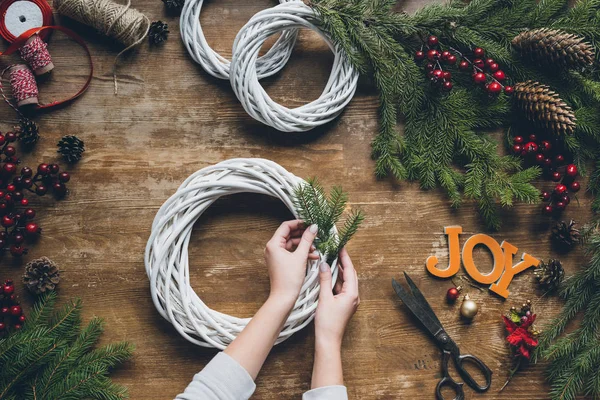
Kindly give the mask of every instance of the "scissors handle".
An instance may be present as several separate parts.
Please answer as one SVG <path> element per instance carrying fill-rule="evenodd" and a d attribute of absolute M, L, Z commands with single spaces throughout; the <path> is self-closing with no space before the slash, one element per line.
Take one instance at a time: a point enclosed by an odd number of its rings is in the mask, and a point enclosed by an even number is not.
<path fill-rule="evenodd" d="M 446 387 L 450 387 L 456 394 L 455 400 L 464 400 L 464 396 L 463 383 L 461 382 L 457 382 L 449 376 L 444 376 L 438 383 L 436 387 L 436 400 L 445 400 L 442 394 L 442 388 Z"/>
<path fill-rule="evenodd" d="M 481 393 L 486 391 L 490 388 L 492 381 L 492 372 L 488 366 L 481 360 L 475 356 L 469 354 L 465 355 L 458 355 L 454 360 L 458 371 L 460 375 L 464 380 L 467 385 L 476 391 Z M 482 373 L 485 379 L 485 385 L 479 385 L 464 366 L 465 361 L 474 364 Z"/>

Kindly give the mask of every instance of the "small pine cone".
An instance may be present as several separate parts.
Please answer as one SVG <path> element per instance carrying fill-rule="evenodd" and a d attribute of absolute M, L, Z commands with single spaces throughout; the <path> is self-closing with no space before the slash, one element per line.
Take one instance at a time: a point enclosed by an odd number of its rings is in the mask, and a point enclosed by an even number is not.
<path fill-rule="evenodd" d="M 161 43 L 167 40 L 169 32 L 168 25 L 160 21 L 156 21 L 151 23 L 148 33 L 148 36 L 151 43 L 156 45 Z"/>
<path fill-rule="evenodd" d="M 557 290 L 560 286 L 564 278 L 564 270 L 560 261 L 555 259 L 551 259 L 547 262 L 542 262 L 536 269 L 534 273 L 539 285 L 545 290 L 549 291 L 553 291 Z"/>
<path fill-rule="evenodd" d="M 185 2 L 185 0 L 163 0 L 163 2 L 168 10 L 173 11 L 179 10 L 182 9 Z"/>
<path fill-rule="evenodd" d="M 595 57 L 594 48 L 582 37 L 559 30 L 544 28 L 522 32 L 512 40 L 512 45 L 521 51 L 524 55 L 528 55 L 537 62 L 553 66 L 576 67 L 588 66 L 593 64 Z"/>
<path fill-rule="evenodd" d="M 579 243 L 581 239 L 581 235 L 580 231 L 576 227 L 576 222 L 572 220 L 568 223 L 563 221 L 557 224 L 552 228 L 552 232 L 551 237 L 553 242 L 559 247 L 567 250 L 572 248 L 575 244 Z"/>
<path fill-rule="evenodd" d="M 67 162 L 71 164 L 75 163 L 81 159 L 82 154 L 85 150 L 84 146 L 84 142 L 75 136 L 67 135 L 60 140 L 57 145 L 58 149 L 57 152 L 62 155 Z"/>
<path fill-rule="evenodd" d="M 515 100 L 520 109 L 523 110 L 529 120 L 542 126 L 550 131 L 554 134 L 572 134 L 576 126 L 576 119 L 572 110 L 559 96 L 556 92 L 550 90 L 549 87 L 538 82 L 530 81 L 517 83 L 515 86 Z"/>
<path fill-rule="evenodd" d="M 39 294 L 54 290 L 60 279 L 60 272 L 57 265 L 52 261 L 46 257 L 44 257 L 34 260 L 33 260 L 26 265 L 25 272 L 23 276 L 23 282 L 32 293 Z"/>
<path fill-rule="evenodd" d="M 18 138 L 23 145 L 29 147 L 34 145 L 39 139 L 39 130 L 37 124 L 33 121 L 27 118 L 24 118 L 19 121 L 19 125 L 15 126 L 14 129 L 17 134 Z"/>

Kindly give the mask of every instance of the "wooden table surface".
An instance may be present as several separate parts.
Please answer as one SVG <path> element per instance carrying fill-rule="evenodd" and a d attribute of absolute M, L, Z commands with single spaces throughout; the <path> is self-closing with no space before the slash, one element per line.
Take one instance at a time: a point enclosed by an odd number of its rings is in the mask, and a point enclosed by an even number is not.
<path fill-rule="evenodd" d="M 56 160 L 55 144 L 63 134 L 77 135 L 86 142 L 84 159 L 71 169 L 70 195 L 59 203 L 46 198 L 35 202 L 44 235 L 23 261 L 46 255 L 61 265 L 60 298 L 82 297 L 86 319 L 96 314 L 107 321 L 103 341 L 129 340 L 137 346 L 134 358 L 113 374 L 116 381 L 129 387 L 132 400 L 172 399 L 216 353 L 187 343 L 154 309 L 142 257 L 155 212 L 188 175 L 201 168 L 233 157 L 261 157 L 273 160 L 301 177 L 317 176 L 326 187 L 341 184 L 350 195 L 350 206 L 365 210 L 367 221 L 348 247 L 360 277 L 361 304 L 347 331 L 343 348 L 345 379 L 351 399 L 434 398 L 434 386 L 440 377 L 439 351 L 394 295 L 389 280 L 408 270 L 426 295 L 448 331 L 464 352 L 472 352 L 484 360 L 494 372 L 493 386 L 485 395 L 466 390 L 467 399 L 547 399 L 548 387 L 543 378 L 543 365 L 532 366 L 515 378 L 508 390 L 498 392 L 511 365 L 501 315 L 512 306 L 540 296 L 531 270 L 515 277 L 507 302 L 487 291 L 466 288 L 480 306 L 480 312 L 471 325 L 460 321 L 458 308 L 445 303 L 445 292 L 453 283 L 428 276 L 423 264 L 430 254 L 444 254 L 443 226 L 462 225 L 466 236 L 484 231 L 474 205 L 466 204 L 458 211 L 451 210 L 448 200 L 439 190 L 421 191 L 418 184 L 375 179 L 369 145 L 377 130 L 377 100 L 373 88 L 362 80 L 356 95 L 341 117 L 325 127 L 303 134 L 279 133 L 254 121 L 242 109 L 227 82 L 212 78 L 190 59 L 180 38 L 178 17 L 166 15 L 161 0 L 133 0 L 133 5 L 154 20 L 160 19 L 169 23 L 171 34 L 164 46 L 154 48 L 145 43 L 123 61 L 119 69 L 119 95 L 113 96 L 112 65 L 120 46 L 82 26 L 65 20 L 88 42 L 94 59 L 94 78 L 89 91 L 72 105 L 36 117 L 43 137 L 33 153 L 22 156 L 27 165 Z M 262 256 L 263 246 L 280 223 L 292 216 L 281 203 L 261 196 L 238 195 L 218 201 L 197 223 L 190 245 L 192 286 L 211 308 L 242 317 L 252 316 L 268 295 L 268 279 Z M 328 47 L 313 33 L 303 30 L 292 58 L 282 73 L 263 82 L 270 95 L 287 106 L 298 106 L 318 97 L 326 82 L 333 61 Z M 314 338 L 312 325 L 272 351 L 257 381 L 256 399 L 299 399 L 310 383 Z M 209 43 L 227 58 L 237 31 L 255 12 L 275 4 L 272 0 L 233 1 L 208 1 L 201 18 Z M 539 206 L 520 205 L 504 213 L 504 229 L 492 235 L 542 259 L 554 256 L 548 238 L 551 221 L 540 215 Z M 57 67 L 51 80 L 40 87 L 45 99 L 56 97 L 84 82 L 87 66 L 83 51 L 72 42 L 54 34 L 50 48 Z M 540 301 L 537 309 L 541 326 L 559 310 L 562 302 L 551 297 Z M 5 255 L 0 263 L 0 279 L 19 278 L 23 268 Z M 581 205 L 571 205 L 565 217 L 584 221 L 589 215 L 589 198 L 581 195 Z M 581 251 L 560 256 L 569 274 L 577 270 L 585 260 Z M 15 119 L 14 112 L 6 106 L 0 108 L 1 131 L 9 130 Z M 480 251 L 476 258 L 483 271 L 491 269 L 489 254 Z M 413 0 L 398 7 L 411 12 L 427 1 Z M 20 292 L 26 305 L 30 297 Z"/>

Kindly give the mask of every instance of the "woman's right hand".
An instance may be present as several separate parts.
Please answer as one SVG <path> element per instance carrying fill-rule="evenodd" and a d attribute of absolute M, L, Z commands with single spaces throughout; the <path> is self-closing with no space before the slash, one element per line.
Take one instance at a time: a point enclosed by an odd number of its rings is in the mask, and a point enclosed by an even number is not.
<path fill-rule="evenodd" d="M 320 292 L 318 305 L 315 318 L 315 335 L 317 344 L 328 346 L 340 347 L 344 334 L 347 325 L 357 309 L 360 303 L 357 273 L 345 248 L 339 253 L 338 264 L 340 271 L 338 279 L 332 292 L 332 275 L 331 270 L 328 264 L 324 262 L 320 265 L 320 270 L 319 274 L 320 282 Z"/>

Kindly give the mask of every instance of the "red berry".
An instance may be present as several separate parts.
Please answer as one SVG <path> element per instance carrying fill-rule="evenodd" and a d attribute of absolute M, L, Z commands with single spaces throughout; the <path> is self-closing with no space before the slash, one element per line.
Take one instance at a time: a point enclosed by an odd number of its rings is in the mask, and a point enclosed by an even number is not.
<path fill-rule="evenodd" d="M 22 167 L 21 174 L 22 176 L 27 178 L 32 176 L 32 169 L 28 167 L 24 167 L 23 169 Z"/>
<path fill-rule="evenodd" d="M 561 164 L 564 163 L 565 159 L 563 155 L 560 154 L 555 156 L 554 160 L 557 164 Z"/>
<path fill-rule="evenodd" d="M 29 200 L 24 198 L 22 199 L 21 200 L 21 206 L 26 207 L 29 205 Z"/>
<path fill-rule="evenodd" d="M 442 86 L 443 90 L 447 91 L 451 91 L 453 87 L 453 84 L 449 81 L 445 81 Z"/>
<path fill-rule="evenodd" d="M 566 175 L 570 177 L 573 177 L 577 176 L 578 170 L 577 166 L 573 164 L 569 164 L 566 168 Z"/>
<path fill-rule="evenodd" d="M 2 134 L 0 134 L 0 146 L 4 145 L 6 142 L 5 136 Z"/>
<path fill-rule="evenodd" d="M 446 50 L 441 52 L 441 59 L 443 60 L 447 60 L 448 58 L 451 54 L 449 51 Z"/>
<path fill-rule="evenodd" d="M 470 65 L 466 60 L 461 60 L 461 62 L 459 64 L 459 68 L 463 70 L 469 69 Z"/>
<path fill-rule="evenodd" d="M 3 291 L 5 295 L 11 295 L 13 292 L 14 294 L 14 285 L 10 284 L 5 284 L 3 287 Z"/>
<path fill-rule="evenodd" d="M 484 61 L 481 59 L 474 59 L 473 61 L 473 65 L 478 68 L 483 69 L 485 65 Z"/>
<path fill-rule="evenodd" d="M 15 220 L 14 218 L 7 215 L 6 215 L 2 217 L 1 223 L 3 227 L 7 228 L 11 227 L 15 224 Z"/>
<path fill-rule="evenodd" d="M 25 188 L 31 188 L 31 187 L 33 184 L 33 182 L 31 178 L 26 178 L 22 180 L 22 186 Z"/>
<path fill-rule="evenodd" d="M 542 151 L 547 152 L 551 150 L 552 146 L 550 142 L 545 140 L 540 143 L 540 147 Z"/>
<path fill-rule="evenodd" d="M 551 194 L 549 192 L 545 191 L 543 193 L 542 191 L 541 197 L 543 201 L 549 201 L 551 197 Z"/>
<path fill-rule="evenodd" d="M 529 140 L 535 142 L 537 141 L 537 136 L 534 134 L 530 134 L 529 136 Z"/>
<path fill-rule="evenodd" d="M 35 210 L 34 210 L 30 208 L 26 209 L 24 214 L 28 219 L 32 219 L 34 218 L 36 214 Z"/>
<path fill-rule="evenodd" d="M 24 247 L 13 244 L 10 248 L 10 253 L 15 257 L 19 257 L 25 254 L 25 249 Z"/>
<path fill-rule="evenodd" d="M 57 196 L 61 196 L 65 195 L 67 191 L 66 187 L 63 183 L 57 182 L 53 184 L 53 188 L 54 192 Z M 450 83 L 451 86 L 451 83 L 449 82 L 445 82 L 444 84 L 444 88 L 445 90 L 445 85 L 446 83 Z"/>
<path fill-rule="evenodd" d="M 428 71 L 433 71 L 434 67 L 435 67 L 433 63 L 427 63 L 425 68 L 427 72 Z"/>
<path fill-rule="evenodd" d="M 487 87 L 488 92 L 492 93 L 493 94 L 497 94 L 501 92 L 502 88 L 502 87 L 499 83 L 495 82 L 491 82 Z"/>
<path fill-rule="evenodd" d="M 22 309 L 19 305 L 15 305 L 11 307 L 10 308 L 10 315 L 17 317 L 21 315 L 22 313 Z"/>
<path fill-rule="evenodd" d="M 519 144 L 515 144 L 513 147 L 513 151 L 515 154 L 519 154 L 523 151 L 523 147 Z"/>
<path fill-rule="evenodd" d="M 48 164 L 44 163 L 43 163 L 38 166 L 38 173 L 42 175 L 47 175 L 50 171 L 50 167 Z"/>
<path fill-rule="evenodd" d="M 3 167 L 4 172 L 8 174 L 14 174 L 16 171 L 16 165 L 13 163 L 5 163 Z"/>
<path fill-rule="evenodd" d="M 7 192 L 10 192 L 11 193 L 16 191 L 16 186 L 13 184 L 8 184 L 6 188 Z"/>
<path fill-rule="evenodd" d="M 538 150 L 538 146 L 535 142 L 531 141 L 533 142 L 527 142 L 529 143 L 525 144 L 524 149 L 525 150 L 529 153 L 536 153 Z"/>
<path fill-rule="evenodd" d="M 567 194 L 560 196 L 560 201 L 567 205 L 570 204 L 570 198 Z"/>
<path fill-rule="evenodd" d="M 493 76 L 496 80 L 500 81 L 504 81 L 506 77 L 504 72 L 501 70 L 497 70 L 497 71 L 493 73 Z"/>
<path fill-rule="evenodd" d="M 456 63 L 457 59 L 457 57 L 453 54 L 451 54 L 446 60 L 446 62 L 450 65 L 454 65 Z"/>
<path fill-rule="evenodd" d="M 1 315 L 5 316 L 9 314 L 9 308 L 7 307 L 4 307 L 0 308 L 0 315 Z"/>
<path fill-rule="evenodd" d="M 483 57 L 485 53 L 484 49 L 478 47 L 473 50 L 473 54 L 477 57 Z"/>
<path fill-rule="evenodd" d="M 544 214 L 548 215 L 552 215 L 554 211 L 553 207 L 550 205 L 548 205 L 543 208 L 543 210 Z"/>
<path fill-rule="evenodd" d="M 51 175 L 52 174 L 57 174 L 60 170 L 60 168 L 58 164 L 51 164 L 49 167 Z"/>
<path fill-rule="evenodd" d="M 0 331 L 3 331 L 6 327 L 5 323 L 1 322 L 0 323 Z"/>
<path fill-rule="evenodd" d="M 494 62 L 487 65 L 488 69 L 492 72 L 499 70 L 499 65 L 496 63 Z"/>
<path fill-rule="evenodd" d="M 443 76 L 442 74 L 443 79 L 448 80 L 450 80 L 452 76 L 451 72 L 447 71 L 443 71 Z"/>
<path fill-rule="evenodd" d="M 20 323 L 24 323 L 26 320 L 26 319 L 25 315 L 20 315 L 18 319 Z"/>
<path fill-rule="evenodd" d="M 10 157 L 14 156 L 16 153 L 16 151 L 15 147 L 11 146 L 6 146 L 4 149 L 4 154 Z"/>
<path fill-rule="evenodd" d="M 565 210 L 567 205 L 564 202 L 560 201 L 556 203 L 556 209 L 559 211 L 563 211 Z"/>
<path fill-rule="evenodd" d="M 544 160 L 545 160 L 545 156 L 541 153 L 537 153 L 535 156 L 536 163 L 543 164 Z"/>
<path fill-rule="evenodd" d="M 423 60 L 425 57 L 425 53 L 422 51 L 420 50 L 415 52 L 415 59 L 419 61 Z"/>
<path fill-rule="evenodd" d="M 570 184 L 570 190 L 575 193 L 577 193 L 581 188 L 581 186 L 579 182 L 575 181 Z"/>
<path fill-rule="evenodd" d="M 452 287 L 454 288 L 450 288 L 447 292 L 447 299 L 449 302 L 453 302 L 457 300 L 460 296 L 460 289 L 458 288 Z"/>
<path fill-rule="evenodd" d="M 551 176 L 551 179 L 555 182 L 557 182 L 561 180 L 562 178 L 562 176 L 560 172 L 556 171 L 554 171 Z"/>
<path fill-rule="evenodd" d="M 13 132 L 7 132 L 5 135 L 6 140 L 9 142 L 15 142 L 17 139 L 17 135 Z"/>
<path fill-rule="evenodd" d="M 18 233 L 14 236 L 14 242 L 18 244 L 20 244 L 24 242 L 25 238 L 22 234 Z"/>
<path fill-rule="evenodd" d="M 514 93 L 514 89 L 513 86 L 505 86 L 504 91 L 506 95 L 512 95 Z"/>
<path fill-rule="evenodd" d="M 486 77 L 484 73 L 478 72 L 473 75 L 473 80 L 474 78 L 475 83 L 483 83 L 486 81 Z"/>
<path fill-rule="evenodd" d="M 39 185 L 36 189 L 36 194 L 37 194 L 41 196 L 45 195 L 47 192 L 47 187 L 43 185 Z"/>
<path fill-rule="evenodd" d="M 557 184 L 554 191 L 557 195 L 561 195 L 567 192 L 567 188 L 566 185 L 562 184 Z"/>
<path fill-rule="evenodd" d="M 521 136 L 516 136 L 515 138 L 514 136 L 513 142 L 516 144 L 522 144 L 524 142 L 524 138 Z"/>
<path fill-rule="evenodd" d="M 438 59 L 440 56 L 440 54 L 438 50 L 432 49 L 427 52 L 427 57 L 430 61 L 434 61 Z"/>
<path fill-rule="evenodd" d="M 433 72 L 433 77 L 436 79 L 441 79 L 443 76 L 443 71 L 440 69 L 435 69 Z"/>
<path fill-rule="evenodd" d="M 439 41 L 437 37 L 433 35 L 432 35 L 428 37 L 427 44 L 432 47 L 438 45 Z"/>
<path fill-rule="evenodd" d="M 41 230 L 38 224 L 33 222 L 32 222 L 25 224 L 25 230 L 27 233 L 32 235 L 35 234 L 39 233 Z"/>
<path fill-rule="evenodd" d="M 18 324 L 15 324 L 14 327 L 15 330 L 19 330 L 22 329 L 22 325 Z"/>

